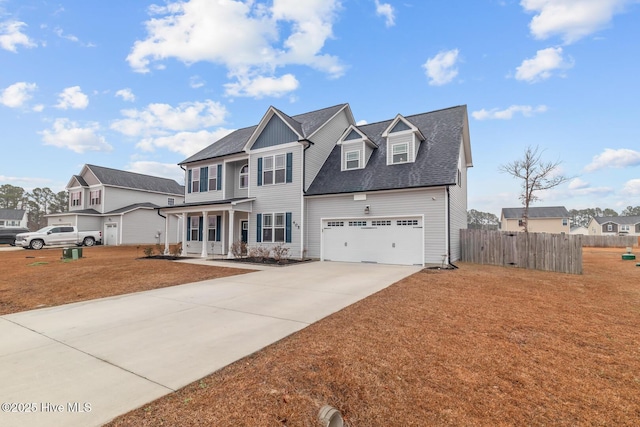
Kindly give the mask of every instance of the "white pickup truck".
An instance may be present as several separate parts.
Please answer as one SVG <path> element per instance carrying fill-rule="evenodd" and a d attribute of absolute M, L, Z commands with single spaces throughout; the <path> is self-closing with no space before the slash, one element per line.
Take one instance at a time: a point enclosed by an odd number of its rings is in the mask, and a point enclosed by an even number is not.
<path fill-rule="evenodd" d="M 37 231 L 17 234 L 15 240 L 15 245 L 20 246 L 26 249 L 33 249 L 38 250 L 45 246 L 64 245 L 68 245 L 72 244 L 80 246 L 92 246 L 102 243 L 102 233 L 99 231 L 85 231 L 79 232 L 75 226 L 47 226 Z"/>

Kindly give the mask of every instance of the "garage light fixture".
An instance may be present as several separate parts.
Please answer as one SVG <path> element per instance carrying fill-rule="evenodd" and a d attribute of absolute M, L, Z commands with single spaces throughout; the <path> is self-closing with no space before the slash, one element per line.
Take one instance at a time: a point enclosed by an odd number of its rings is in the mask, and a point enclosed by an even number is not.
<path fill-rule="evenodd" d="M 368 205 L 366 205 L 364 209 L 364 214 L 369 214 L 370 212 L 370 206 Z"/>

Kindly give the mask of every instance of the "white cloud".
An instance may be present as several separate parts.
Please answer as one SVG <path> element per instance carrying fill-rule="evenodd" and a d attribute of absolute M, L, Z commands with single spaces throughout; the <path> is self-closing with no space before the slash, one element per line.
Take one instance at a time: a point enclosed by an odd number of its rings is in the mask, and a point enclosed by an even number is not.
<path fill-rule="evenodd" d="M 573 67 L 573 61 L 564 59 L 562 55 L 564 50 L 560 47 L 538 50 L 534 58 L 524 60 L 520 66 L 516 68 L 516 72 L 515 79 L 532 83 L 546 79 L 552 76 L 554 70 L 564 70 Z"/>
<path fill-rule="evenodd" d="M 585 181 L 580 178 L 573 178 L 575 179 L 571 180 L 568 186 L 568 189 L 573 190 L 588 188 L 590 185 L 589 183 Z"/>
<path fill-rule="evenodd" d="M 226 94 L 230 96 L 241 97 L 239 96 L 251 97 L 259 99 L 265 96 L 280 97 L 297 89 L 300 84 L 292 74 L 286 74 L 278 78 L 259 76 L 252 78 L 248 76 L 238 76 L 238 81 L 234 83 L 229 83 L 224 85 Z"/>
<path fill-rule="evenodd" d="M 42 112 L 44 110 L 45 106 L 42 104 L 37 104 L 31 109 L 35 112 Z"/>
<path fill-rule="evenodd" d="M 186 131 L 216 126 L 223 123 L 227 114 L 226 108 L 219 103 L 209 100 L 202 102 L 186 102 L 174 107 L 168 104 L 162 104 L 158 103 L 150 104 L 143 110 L 132 109 L 120 111 L 127 118 L 114 121 L 110 128 L 129 136 L 167 135 L 171 131 Z"/>
<path fill-rule="evenodd" d="M 587 165 L 584 169 L 587 172 L 592 172 L 607 168 L 622 168 L 636 166 L 640 166 L 640 152 L 629 149 L 612 149 L 606 148 L 603 153 L 594 156 L 591 163 Z"/>
<path fill-rule="evenodd" d="M 472 116 L 477 120 L 484 120 L 495 119 L 508 120 L 512 119 L 514 114 L 519 113 L 526 117 L 530 117 L 538 113 L 542 113 L 547 111 L 547 107 L 544 105 L 540 105 L 536 107 L 525 105 L 513 105 L 503 110 L 496 109 L 498 108 L 489 110 L 483 109 L 472 112 Z"/>
<path fill-rule="evenodd" d="M 336 57 L 322 53 L 326 41 L 333 36 L 332 30 L 340 0 L 274 0 L 271 7 L 261 2 L 229 0 L 225 1 L 190 0 L 182 2 L 169 2 L 165 7 L 153 6 L 148 9 L 150 13 L 156 15 L 146 22 L 147 38 L 135 42 L 127 58 L 130 65 L 137 72 L 149 72 L 151 63 L 173 58 L 188 64 L 204 61 L 220 64 L 226 67 L 231 78 L 237 78 L 239 86 L 244 86 L 243 80 L 252 80 L 265 76 L 275 81 L 283 78 L 275 76 L 276 68 L 288 65 L 305 65 L 326 73 L 331 77 L 340 77 L 344 72 L 344 67 Z M 283 34 L 287 35 L 286 39 L 280 40 Z"/>
<path fill-rule="evenodd" d="M 626 182 L 622 190 L 623 194 L 627 195 L 640 196 L 640 179 L 633 179 Z"/>
<path fill-rule="evenodd" d="M 184 171 L 177 165 L 172 163 L 170 164 L 151 161 L 133 161 L 125 168 L 127 171 L 172 179 L 184 185 Z"/>
<path fill-rule="evenodd" d="M 214 131 L 209 131 L 203 130 L 195 132 L 180 132 L 166 136 L 144 138 L 135 146 L 144 151 L 155 151 L 156 148 L 164 148 L 170 151 L 179 153 L 186 157 L 190 156 L 205 148 L 221 138 L 232 132 L 232 130 L 221 128 Z"/>
<path fill-rule="evenodd" d="M 519 2 L 525 11 L 535 13 L 529 25 L 530 30 L 533 36 L 538 39 L 546 39 L 555 35 L 560 35 L 566 44 L 570 44 L 607 26 L 612 19 L 614 14 L 623 12 L 625 6 L 635 2 L 635 0 L 523 0 Z"/>
<path fill-rule="evenodd" d="M 54 146 L 60 148 L 65 148 L 80 154 L 89 151 L 112 151 L 112 146 L 106 142 L 105 138 L 97 134 L 100 129 L 98 123 L 92 122 L 87 123 L 84 128 L 77 123 L 65 118 L 56 119 L 51 129 L 39 132 L 42 136 L 44 144 Z"/>
<path fill-rule="evenodd" d="M 458 58 L 459 52 L 457 48 L 449 51 L 443 51 L 439 53 L 434 57 L 427 60 L 423 67 L 426 71 L 426 75 L 430 78 L 429 85 L 439 86 L 449 83 L 457 76 L 458 72 L 457 68 L 455 68 Z"/>
<path fill-rule="evenodd" d="M 22 107 L 32 96 L 32 92 L 36 90 L 37 86 L 35 83 L 17 82 L 3 90 L 0 96 L 0 104 L 13 108 Z"/>
<path fill-rule="evenodd" d="M 204 86 L 206 83 L 201 77 L 196 75 L 197 76 L 194 76 L 190 77 L 189 82 L 190 87 L 194 89 L 197 89 Z"/>
<path fill-rule="evenodd" d="M 17 46 L 21 45 L 28 48 L 36 47 L 36 44 L 25 34 L 21 32 L 22 28 L 27 26 L 24 22 L 16 21 L 7 21 L 3 22 L 0 22 L 0 47 L 11 52 L 17 52 Z"/>
<path fill-rule="evenodd" d="M 130 88 L 119 89 L 115 94 L 115 96 L 120 97 L 125 101 L 127 101 L 131 102 L 135 101 L 135 96 L 131 90 Z"/>
<path fill-rule="evenodd" d="M 56 28 L 54 31 L 57 36 L 64 39 L 74 42 L 79 42 L 79 40 L 76 36 L 68 34 L 64 34 L 63 30 L 60 28 Z"/>
<path fill-rule="evenodd" d="M 395 13 L 394 9 L 392 5 L 388 3 L 380 3 L 379 0 L 375 0 L 376 10 L 376 14 L 385 18 L 385 24 L 388 28 L 395 25 Z"/>
<path fill-rule="evenodd" d="M 362 126 L 368 124 L 368 121 L 366 120 L 360 120 L 356 122 L 357 127 L 358 126 Z"/>
<path fill-rule="evenodd" d="M 88 97 L 81 90 L 80 86 L 75 86 L 66 88 L 59 95 L 59 101 L 55 108 L 64 109 L 84 109 L 88 106 L 89 102 Z"/>

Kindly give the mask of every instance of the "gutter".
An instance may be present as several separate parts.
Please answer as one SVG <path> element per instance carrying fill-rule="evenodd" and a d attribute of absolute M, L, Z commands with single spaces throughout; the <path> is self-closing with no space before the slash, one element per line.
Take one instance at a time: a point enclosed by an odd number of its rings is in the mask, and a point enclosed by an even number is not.
<path fill-rule="evenodd" d="M 450 191 L 450 186 L 446 186 L 447 204 L 447 230 L 448 234 L 447 243 L 447 264 L 455 269 L 459 268 L 450 261 L 451 248 L 451 214 Z"/>

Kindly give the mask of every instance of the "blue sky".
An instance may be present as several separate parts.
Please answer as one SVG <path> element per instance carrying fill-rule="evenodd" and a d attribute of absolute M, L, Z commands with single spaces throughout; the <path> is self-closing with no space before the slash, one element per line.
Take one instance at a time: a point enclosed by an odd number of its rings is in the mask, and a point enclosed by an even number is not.
<path fill-rule="evenodd" d="M 45 186 L 60 192 L 85 163 L 173 178 L 182 183 L 183 175 L 177 163 L 234 129 L 256 124 L 271 104 L 291 115 L 348 102 L 357 121 L 369 123 L 463 104 L 468 106 L 474 167 L 469 170 L 469 208 L 500 214 L 500 208 L 518 206 L 519 181 L 499 172 L 499 166 L 521 157 L 526 145 L 539 146 L 546 161 L 561 161 L 561 173 L 573 179 L 544 195 L 538 205 L 563 205 L 568 208 L 609 207 L 619 210 L 640 204 L 640 3 L 636 0 L 478 0 L 470 1 L 380 0 L 244 0 L 134 1 L 0 0 L 0 119 L 1 129 L 0 182 L 30 189 Z"/>

